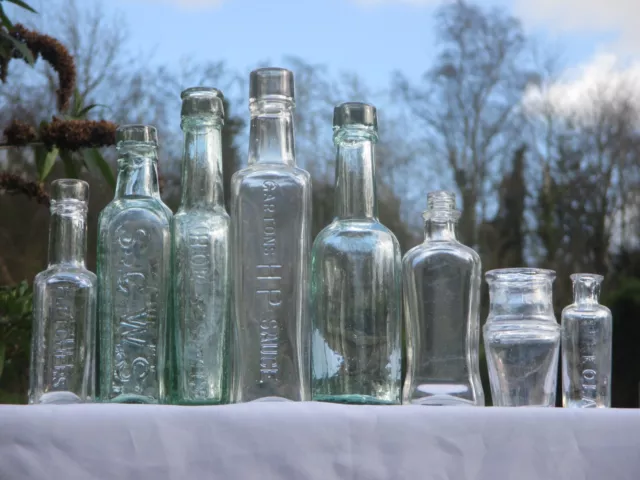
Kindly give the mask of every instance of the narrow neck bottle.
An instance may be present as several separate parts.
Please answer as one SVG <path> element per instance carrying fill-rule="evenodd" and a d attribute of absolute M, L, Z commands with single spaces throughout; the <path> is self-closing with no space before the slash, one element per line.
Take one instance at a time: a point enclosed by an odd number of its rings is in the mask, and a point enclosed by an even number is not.
<path fill-rule="evenodd" d="M 118 147 L 119 158 L 118 159 L 118 174 L 116 187 L 115 198 L 136 197 L 149 197 L 160 198 L 157 168 L 157 148 L 153 145 L 148 143 L 131 141 L 121 143 Z"/>
<path fill-rule="evenodd" d="M 455 195 L 451 192 L 441 191 L 429 192 L 427 201 L 428 207 L 422 216 L 425 220 L 425 242 L 434 241 L 444 241 L 457 242 L 456 230 L 456 226 L 460 213 L 455 206 Z"/>
<path fill-rule="evenodd" d="M 58 180 L 55 184 L 50 208 L 51 215 L 49 237 L 49 267 L 61 264 L 69 264 L 81 267 L 85 267 L 86 241 L 86 224 L 88 187 L 85 182 L 74 180 Z M 58 195 L 55 194 L 60 191 Z"/>
<path fill-rule="evenodd" d="M 603 277 L 598 275 L 590 274 L 572 274 L 571 278 L 573 282 L 574 302 L 578 307 L 587 308 L 592 308 L 598 305 L 601 284 Z"/>
<path fill-rule="evenodd" d="M 375 182 L 375 148 L 376 134 L 374 128 L 354 125 L 349 125 L 339 129 L 334 137 L 337 148 L 335 201 L 335 217 L 339 219 L 377 219 L 377 208 Z"/>
<path fill-rule="evenodd" d="M 222 124 L 221 120 L 203 116 L 197 117 L 185 118 L 182 123 L 184 134 L 184 141 L 181 208 L 189 209 L 194 208 L 212 208 L 223 205 L 224 201 L 222 178 L 222 153 L 221 130 Z"/>
<path fill-rule="evenodd" d="M 287 98 L 277 99 L 270 98 L 266 100 L 255 100 L 250 103 L 251 118 L 250 129 L 249 165 L 257 163 L 295 165 L 294 129 L 293 112 L 294 104 L 292 100 Z"/>

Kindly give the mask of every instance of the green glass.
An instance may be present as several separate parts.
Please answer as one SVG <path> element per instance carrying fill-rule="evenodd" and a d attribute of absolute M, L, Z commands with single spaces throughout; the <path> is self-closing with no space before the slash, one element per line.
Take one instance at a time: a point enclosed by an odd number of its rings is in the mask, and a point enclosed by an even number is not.
<path fill-rule="evenodd" d="M 176 370 L 173 384 L 176 389 L 172 401 L 181 404 L 218 404 L 227 402 L 228 365 L 229 255 L 229 217 L 224 207 L 221 134 L 224 112 L 222 93 L 214 88 L 190 88 L 182 93 L 181 127 L 184 133 L 184 144 L 181 204 L 172 221 L 173 341 Z"/>
<path fill-rule="evenodd" d="M 155 127 L 140 125 L 121 126 L 117 131 L 118 173 L 115 197 L 100 214 L 98 230 L 98 317 L 100 341 L 99 346 L 99 399 L 104 402 L 137 403 L 161 403 L 165 401 L 165 372 L 167 348 L 167 326 L 170 296 L 170 230 L 171 210 L 160 200 L 157 170 L 157 135 Z"/>
<path fill-rule="evenodd" d="M 346 103 L 335 108 L 334 115 L 334 141 L 337 147 L 335 217 L 332 223 L 320 232 L 313 245 L 311 283 L 312 353 L 312 392 L 314 400 L 358 404 L 400 404 L 401 385 L 401 256 L 399 244 L 393 233 L 378 221 L 375 191 L 375 144 L 378 138 L 376 110 L 373 106 L 359 103 Z"/>

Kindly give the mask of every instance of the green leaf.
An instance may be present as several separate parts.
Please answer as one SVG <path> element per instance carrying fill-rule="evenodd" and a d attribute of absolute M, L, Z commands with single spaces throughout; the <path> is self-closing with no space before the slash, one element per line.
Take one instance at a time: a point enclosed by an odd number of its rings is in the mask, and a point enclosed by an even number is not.
<path fill-rule="evenodd" d="M 34 8 L 28 5 L 28 4 L 21 0 L 5 0 L 7 1 L 14 4 L 19 6 L 33 13 L 38 13 Z"/>
<path fill-rule="evenodd" d="M 72 117 L 76 117 L 78 116 L 78 112 L 82 109 L 82 104 L 83 106 L 84 99 L 77 87 L 74 90 L 74 95 L 73 100 L 74 98 L 73 107 L 71 113 Z"/>
<path fill-rule="evenodd" d="M 74 115 L 78 118 L 83 118 L 93 109 L 99 107 L 107 108 L 106 105 L 98 104 L 93 104 L 86 106 Z"/>
<path fill-rule="evenodd" d="M 45 161 L 47 150 L 44 145 L 38 145 L 34 147 L 34 152 L 36 168 L 38 175 L 39 179 L 42 174 L 42 172 Z"/>
<path fill-rule="evenodd" d="M 4 366 L 5 355 L 6 347 L 5 343 L 0 343 L 0 376 L 1 378 Z"/>
<path fill-rule="evenodd" d="M 74 163 L 71 151 L 67 150 L 60 150 L 60 157 L 63 162 L 65 170 L 65 175 L 69 178 L 78 178 L 79 176 L 78 172 Z"/>
<path fill-rule="evenodd" d="M 95 148 L 89 148 L 83 150 L 85 164 L 90 171 L 94 173 L 100 172 L 106 181 L 113 190 L 115 187 L 115 178 L 111 168 L 99 151 Z"/>
<path fill-rule="evenodd" d="M 4 38 L 13 44 L 13 45 L 20 53 L 28 64 L 33 65 L 35 61 L 33 54 L 25 44 L 17 40 L 13 37 L 3 30 L 0 30 L 0 37 Z"/>
<path fill-rule="evenodd" d="M 39 181 L 43 181 L 49 174 L 54 165 L 59 153 L 58 148 L 54 147 L 52 150 L 47 152 L 44 161 L 42 169 L 40 173 Z"/>
<path fill-rule="evenodd" d="M 0 4 L 0 17 L 2 25 L 9 29 L 13 27 L 12 23 L 4 11 L 3 7 Z"/>

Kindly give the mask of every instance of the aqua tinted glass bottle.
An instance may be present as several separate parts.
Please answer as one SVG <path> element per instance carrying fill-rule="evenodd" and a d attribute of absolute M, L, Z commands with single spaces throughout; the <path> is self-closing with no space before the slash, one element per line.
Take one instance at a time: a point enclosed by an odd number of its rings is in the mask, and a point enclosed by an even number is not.
<path fill-rule="evenodd" d="M 603 277 L 598 275 L 584 273 L 571 275 L 574 293 L 574 303 L 564 308 L 562 315 L 562 370 L 563 406 L 573 408 L 606 408 L 611 406 L 612 333 L 612 315 L 610 310 L 597 302 Z"/>
<path fill-rule="evenodd" d="M 401 374 L 401 260 L 399 244 L 393 233 L 378 221 L 375 188 L 375 144 L 378 138 L 376 109 L 370 105 L 359 103 L 347 103 L 334 108 L 334 141 L 337 148 L 335 207 L 335 219 L 316 238 L 312 250 L 311 294 L 312 330 L 312 387 L 314 400 L 358 404 L 400 404 Z"/>
<path fill-rule="evenodd" d="M 294 93 L 293 75 L 290 71 L 276 68 L 254 70 L 250 77 L 250 105 L 251 117 L 249 147 L 249 166 L 235 173 L 231 183 L 232 261 L 234 300 L 232 397 L 235 402 L 262 400 L 308 400 L 310 392 L 309 344 L 310 340 L 307 299 L 311 214 L 311 183 L 309 173 L 296 166 L 293 123 Z"/>
<path fill-rule="evenodd" d="M 222 151 L 221 132 L 224 114 L 222 93 L 213 88 L 192 88 L 182 92 L 182 128 L 184 132 L 184 145 L 181 204 L 172 221 L 173 268 L 172 272 L 174 313 L 173 318 L 176 391 L 172 401 L 182 404 L 225 404 L 227 397 L 228 362 L 229 258 L 229 216 L 225 210 L 222 181 Z"/>
<path fill-rule="evenodd" d="M 89 187 L 85 181 L 70 179 L 63 179 L 52 182 L 50 230 L 49 235 L 49 263 L 47 269 L 37 275 L 34 281 L 34 318 L 32 336 L 29 403 L 77 403 L 95 400 L 96 309 L 97 277 L 85 267 L 86 241 L 86 222 Z"/>
<path fill-rule="evenodd" d="M 481 278 L 481 264 L 479 255 L 473 250 L 457 241 L 456 224 L 460 214 L 455 205 L 455 193 L 442 191 L 428 193 L 428 210 L 424 213 L 425 225 L 425 241 L 407 252 L 403 260 L 403 285 L 404 311 L 407 351 L 407 371 L 403 391 L 403 403 L 408 404 L 455 406 L 484 406 L 484 398 L 479 369 L 479 305 Z"/>
<path fill-rule="evenodd" d="M 160 200 L 157 170 L 157 134 L 154 127 L 139 125 L 122 126 L 117 130 L 118 174 L 115 197 L 100 214 L 98 230 L 98 321 L 100 328 L 100 351 L 99 356 L 100 400 L 127 403 L 159 403 L 165 400 L 165 375 L 170 283 L 170 230 L 171 210 Z"/>

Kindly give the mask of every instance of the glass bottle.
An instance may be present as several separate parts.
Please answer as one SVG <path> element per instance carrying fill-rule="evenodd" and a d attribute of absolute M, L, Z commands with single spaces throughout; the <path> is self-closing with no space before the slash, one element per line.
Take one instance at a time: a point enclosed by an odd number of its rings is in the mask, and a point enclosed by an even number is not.
<path fill-rule="evenodd" d="M 574 303 L 564 308 L 562 314 L 562 366 L 563 406 L 575 408 L 607 408 L 611 406 L 612 331 L 612 315 L 609 309 L 598 302 L 603 276 L 585 273 L 571 274 L 574 293 Z"/>
<path fill-rule="evenodd" d="M 49 261 L 47 269 L 36 276 L 34 282 L 34 316 L 31 353 L 30 384 L 28 398 L 29 404 L 46 403 L 62 404 L 93 401 L 95 396 L 96 312 L 97 280 L 96 275 L 88 270 L 85 265 L 86 245 L 86 224 L 89 187 L 85 181 L 71 179 L 53 181 L 50 208 L 51 215 L 49 235 Z"/>
<path fill-rule="evenodd" d="M 118 173 L 115 196 L 100 214 L 98 229 L 98 321 L 100 328 L 99 369 L 101 401 L 128 403 L 159 403 L 165 400 L 165 373 L 167 338 L 167 313 L 169 309 L 170 273 L 170 222 L 172 213 L 160 199 L 157 170 L 157 135 L 155 127 L 142 125 L 129 125 L 118 128 L 116 135 L 118 158 Z"/>
<path fill-rule="evenodd" d="M 555 406 L 559 346 L 560 342 L 560 327 L 554 315 L 552 299 L 552 285 L 555 278 L 555 271 L 531 268 L 494 269 L 485 274 L 490 294 L 490 311 L 483 330 L 492 396 L 493 406 L 528 406 L 551 407 Z"/>
<path fill-rule="evenodd" d="M 218 404 L 226 402 L 228 369 L 227 362 L 228 337 L 229 273 L 229 215 L 225 212 L 222 179 L 222 153 L 221 132 L 224 114 L 222 92 L 211 88 L 191 88 L 182 92 L 181 126 L 184 132 L 184 145 L 181 204 L 172 221 L 173 271 L 173 330 L 175 362 L 175 402 L 182 404 Z"/>
<path fill-rule="evenodd" d="M 310 336 L 307 299 L 311 214 L 311 187 L 310 174 L 296 166 L 293 127 L 294 89 L 293 73 L 276 67 L 254 70 L 250 76 L 250 127 L 249 166 L 233 174 L 231 185 L 232 252 L 234 303 L 234 347 L 232 388 L 234 402 L 261 400 L 308 400 L 310 371 L 309 350 Z"/>
<path fill-rule="evenodd" d="M 380 223 L 377 216 L 377 204 L 375 192 L 375 144 L 378 138 L 376 108 L 370 105 L 361 103 L 346 103 L 334 108 L 334 142 L 337 148 L 335 201 L 335 216 L 333 221 L 318 234 L 312 249 L 311 299 L 312 321 L 312 391 L 314 400 L 358 404 L 400 404 L 401 376 L 401 256 L 399 244 L 393 233 Z"/>
<path fill-rule="evenodd" d="M 479 255 L 475 251 L 459 242 L 456 237 L 456 225 L 461 213 L 456 209 L 454 192 L 436 191 L 428 194 L 428 208 L 423 215 L 425 222 L 425 241 L 407 252 L 403 259 L 403 290 L 407 356 L 405 381 L 403 391 L 403 404 L 461 406 L 484 406 L 484 398 L 479 369 L 479 304 L 481 280 L 481 263 Z"/>

